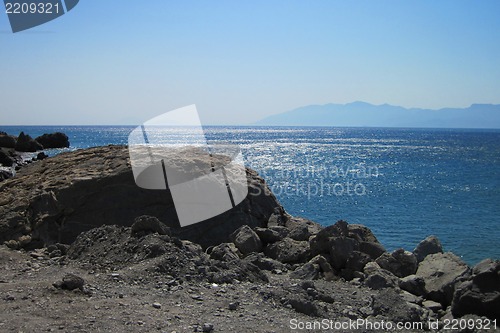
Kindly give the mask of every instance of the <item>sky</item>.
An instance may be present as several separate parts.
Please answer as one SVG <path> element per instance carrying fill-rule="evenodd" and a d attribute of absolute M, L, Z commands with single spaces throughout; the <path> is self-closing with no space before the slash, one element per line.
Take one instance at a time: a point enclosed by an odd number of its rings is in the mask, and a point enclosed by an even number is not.
<path fill-rule="evenodd" d="M 500 104 L 500 1 L 421 0 L 417 1 L 390 1 L 382 0 L 360 1 L 307 0 L 237 1 L 172 1 L 158 0 L 140 1 L 82 0 L 73 10 L 53 21 L 26 31 L 13 34 L 3 7 L 0 17 L 0 125 L 136 125 L 168 111 L 195 103 L 203 124 L 250 124 L 267 116 L 311 104 L 364 102 L 424 108 L 466 107 L 474 103 Z"/>

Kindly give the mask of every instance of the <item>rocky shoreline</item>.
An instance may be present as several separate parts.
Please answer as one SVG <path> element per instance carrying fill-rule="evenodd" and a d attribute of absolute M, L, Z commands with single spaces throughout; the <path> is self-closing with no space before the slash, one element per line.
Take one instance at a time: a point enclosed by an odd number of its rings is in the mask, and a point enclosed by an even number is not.
<path fill-rule="evenodd" d="M 490 332 L 495 331 L 492 320 L 500 321 L 500 261 L 487 259 L 471 268 L 453 253 L 445 252 L 437 237 L 429 236 L 410 252 L 403 249 L 388 252 L 367 227 L 340 221 L 326 227 L 302 218 L 290 216 L 271 193 L 263 179 L 252 170 L 246 169 L 250 193 L 244 201 L 232 210 L 202 223 L 185 228 L 178 228 L 173 203 L 168 191 L 143 190 L 135 186 L 125 146 L 107 146 L 65 153 L 26 166 L 13 178 L 0 183 L 0 257 L 6 269 L 0 285 L 0 327 L 8 331 L 59 330 L 71 332 L 90 332 L 104 330 L 115 332 L 288 332 L 294 328 L 319 328 L 307 325 L 328 320 L 335 323 L 358 322 L 423 324 L 403 331 L 449 331 L 446 322 L 475 323 L 452 331 L 479 332 L 479 324 L 490 322 Z M 368 332 L 386 331 L 372 326 L 360 330 Z M 360 331 L 348 327 L 337 331 Z"/>

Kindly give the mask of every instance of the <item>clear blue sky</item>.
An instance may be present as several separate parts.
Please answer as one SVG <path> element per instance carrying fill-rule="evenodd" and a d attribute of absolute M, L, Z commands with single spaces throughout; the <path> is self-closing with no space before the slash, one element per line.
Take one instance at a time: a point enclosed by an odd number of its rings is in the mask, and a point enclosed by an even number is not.
<path fill-rule="evenodd" d="M 5 11 L 0 12 L 0 124 L 139 124 L 152 117 L 175 108 L 195 103 L 205 124 L 249 124 L 266 116 L 309 104 L 344 103 L 360 100 L 376 104 L 388 103 L 408 107 L 440 108 L 445 107 L 466 107 L 473 103 L 500 103 L 500 1 L 378 1 L 172 1 L 157 0 L 141 1 L 81 0 L 77 7 L 60 18 L 25 32 L 12 34 Z"/>

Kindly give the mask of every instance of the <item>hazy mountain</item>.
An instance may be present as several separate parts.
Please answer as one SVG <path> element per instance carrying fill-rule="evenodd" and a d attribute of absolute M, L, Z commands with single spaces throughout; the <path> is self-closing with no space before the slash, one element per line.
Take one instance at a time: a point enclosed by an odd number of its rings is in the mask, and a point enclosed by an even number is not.
<path fill-rule="evenodd" d="M 447 108 L 436 110 L 414 108 L 410 109 L 386 104 L 380 105 L 374 105 L 363 102 L 355 102 L 344 105 L 340 104 L 311 105 L 302 107 L 283 113 L 267 117 L 254 124 L 259 125 L 282 126 L 335 126 L 358 127 L 392 127 L 457 128 L 500 128 L 500 105 L 484 104 L 474 104 L 467 108 Z"/>

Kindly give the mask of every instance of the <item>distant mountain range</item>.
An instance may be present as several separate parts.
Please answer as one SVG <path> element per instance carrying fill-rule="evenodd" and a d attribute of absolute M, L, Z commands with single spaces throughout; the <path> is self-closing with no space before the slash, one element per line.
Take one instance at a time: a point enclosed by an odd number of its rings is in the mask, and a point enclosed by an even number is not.
<path fill-rule="evenodd" d="M 403 107 L 386 104 L 380 105 L 374 105 L 363 102 L 355 102 L 347 104 L 332 104 L 304 106 L 287 112 L 267 117 L 255 123 L 255 125 L 284 126 L 329 126 L 352 127 L 403 127 L 426 128 L 500 128 L 500 105 L 488 104 L 473 104 L 467 108 L 445 108 L 437 110 L 413 108 L 408 109 Z"/>

